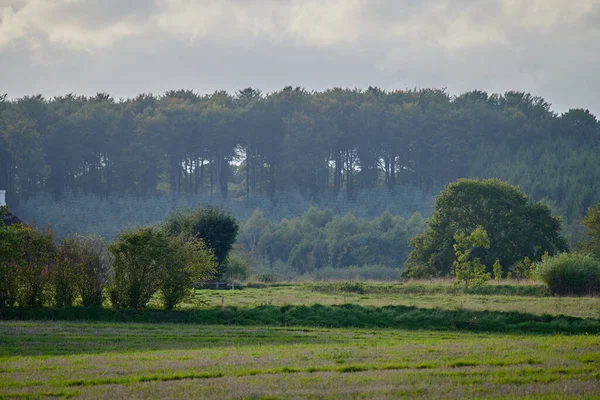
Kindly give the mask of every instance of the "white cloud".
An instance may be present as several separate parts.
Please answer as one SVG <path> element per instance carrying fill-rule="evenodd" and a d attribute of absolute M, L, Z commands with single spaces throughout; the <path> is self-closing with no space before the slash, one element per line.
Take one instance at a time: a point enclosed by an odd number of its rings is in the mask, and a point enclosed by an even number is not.
<path fill-rule="evenodd" d="M 80 92 L 109 91 L 118 97 L 149 91 L 157 92 L 177 87 L 232 90 L 254 85 L 268 92 L 286 85 L 304 85 L 311 90 L 333 86 L 360 86 L 377 85 L 389 88 L 443 86 L 454 92 L 475 89 L 498 91 L 517 89 L 545 96 L 561 110 L 571 106 L 584 106 L 600 113 L 600 82 L 596 71 L 600 69 L 600 0 L 196 0 L 0 0 L 0 63 L 5 71 L 0 78 L 0 90 L 16 96 L 38 92 L 53 96 L 65 91 Z"/>

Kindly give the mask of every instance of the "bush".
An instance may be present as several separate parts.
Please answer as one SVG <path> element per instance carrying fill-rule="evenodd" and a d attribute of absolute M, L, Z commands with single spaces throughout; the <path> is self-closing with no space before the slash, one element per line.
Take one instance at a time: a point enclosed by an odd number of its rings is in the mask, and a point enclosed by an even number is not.
<path fill-rule="evenodd" d="M 169 251 L 169 238 L 163 231 L 151 227 L 131 229 L 120 234 L 116 242 L 111 244 L 109 248 L 114 257 L 113 269 L 114 273 L 110 285 L 110 298 L 114 308 L 132 308 L 137 309 L 145 307 L 154 293 L 160 288 Z"/>
<path fill-rule="evenodd" d="M 160 290 L 161 299 L 166 309 L 172 309 L 187 295 L 194 282 L 210 279 L 216 271 L 215 257 L 202 240 L 186 235 L 170 236 L 165 230 L 149 227 L 129 230 L 120 234 L 117 241 L 108 247 L 114 256 L 113 271 L 110 287 L 111 302 L 115 308 L 144 308 L 156 292 Z"/>
<path fill-rule="evenodd" d="M 536 270 L 536 274 L 539 279 L 548 285 L 549 290 L 554 294 L 561 295 L 583 295 L 596 294 L 600 293 L 600 262 L 591 256 L 583 254 L 573 253 L 562 253 L 552 257 L 548 258 L 537 265 Z"/>
<path fill-rule="evenodd" d="M 212 278 L 216 272 L 216 264 L 214 255 L 207 247 L 202 240 L 182 235 L 170 238 L 169 243 L 169 250 L 168 257 L 164 266 L 164 275 L 160 287 L 161 293 L 161 297 L 164 307 L 169 310 L 173 308 L 190 294 L 192 286 L 195 282 L 208 280 Z"/>
<path fill-rule="evenodd" d="M 17 300 L 19 288 L 18 277 L 19 279 L 19 271 L 23 266 L 25 261 L 24 250 L 25 237 L 29 229 L 20 224 L 9 226 L 5 226 L 1 218 L 0 219 L 0 308 L 13 307 Z"/>
<path fill-rule="evenodd" d="M 245 281 L 248 276 L 248 269 L 246 261 L 242 258 L 238 256 L 229 256 L 222 276 L 225 281 Z"/>
<path fill-rule="evenodd" d="M 218 266 L 218 278 L 220 277 L 226 262 L 228 255 L 232 248 L 236 238 L 239 228 L 237 221 L 234 216 L 226 212 L 220 207 L 209 205 L 205 205 L 202 207 L 193 209 L 181 210 L 177 210 L 171 213 L 165 222 L 165 230 L 172 236 L 177 236 L 183 233 L 188 236 L 201 240 L 212 250 Z"/>
<path fill-rule="evenodd" d="M 78 235 L 72 238 L 66 238 L 59 244 L 57 265 L 53 275 L 54 295 L 54 300 L 57 307 L 71 306 L 77 293 L 80 297 L 84 307 L 99 307 L 103 305 L 105 288 L 108 282 L 111 270 L 111 259 L 104 240 L 97 235 L 83 236 Z"/>
<path fill-rule="evenodd" d="M 19 306 L 24 307 L 43 307 L 47 300 L 47 291 L 50 280 L 51 274 L 55 266 L 55 253 L 53 232 L 49 229 L 41 231 L 26 227 L 23 245 L 23 252 L 24 258 L 22 266 L 18 271 L 18 278 L 19 288 L 17 298 Z"/>
<path fill-rule="evenodd" d="M 84 307 L 101 307 L 104 301 L 105 289 L 108 284 L 111 272 L 112 264 L 112 257 L 108 250 L 104 239 L 96 235 L 91 235 L 87 236 L 75 236 L 75 250 L 80 261 L 79 270 L 77 276 L 77 287 Z"/>
<path fill-rule="evenodd" d="M 76 257 L 76 244 L 74 239 L 68 238 L 64 238 L 61 242 L 58 248 L 57 255 L 57 261 L 56 266 L 52 273 L 51 283 L 53 287 L 54 303 L 56 307 L 68 307 L 72 306 L 75 299 L 77 288 L 77 278 L 79 267 L 79 261 Z"/>

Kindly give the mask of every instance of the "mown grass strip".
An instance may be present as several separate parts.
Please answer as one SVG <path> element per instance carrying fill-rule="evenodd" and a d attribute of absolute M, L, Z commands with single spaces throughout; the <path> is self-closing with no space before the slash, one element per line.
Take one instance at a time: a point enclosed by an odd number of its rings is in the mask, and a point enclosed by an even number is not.
<path fill-rule="evenodd" d="M 35 309 L 15 308 L 0 310 L 0 320 L 52 320 L 157 323 L 165 322 L 210 325 L 278 326 L 291 326 L 341 328 L 392 328 L 426 330 L 448 330 L 486 332 L 553 334 L 559 333 L 570 334 L 600 334 L 600 320 L 564 316 L 540 315 L 514 312 L 431 309 L 406 306 L 369 307 L 352 304 L 325 306 L 316 304 L 311 306 L 263 306 L 244 308 L 232 307 L 169 311 L 152 309 L 139 310 L 88 309 L 80 307 L 53 309 L 49 308 Z"/>
<path fill-rule="evenodd" d="M 0 394 L 0 399 L 15 399 L 22 398 L 26 399 L 51 398 L 53 397 L 68 398 L 79 396 L 81 393 L 80 391 L 72 390 L 62 390 L 58 391 L 46 391 L 30 393 L 16 393 Z"/>
<path fill-rule="evenodd" d="M 204 379 L 219 378 L 225 376 L 220 372 L 216 372 L 212 373 L 188 373 L 164 375 L 134 376 L 130 377 L 108 378 L 84 379 L 66 381 L 60 385 L 70 387 L 77 386 L 92 386 L 114 384 L 127 384 L 143 382 L 160 381 L 171 381 L 191 379 Z"/>
<path fill-rule="evenodd" d="M 493 363 L 479 363 L 462 360 L 455 360 L 443 364 L 427 362 L 411 365 L 406 363 L 377 365 L 359 364 L 336 366 L 314 366 L 301 368 L 288 366 L 280 368 L 243 370 L 235 372 L 229 376 L 238 377 L 265 375 L 330 372 L 347 373 L 353 373 L 373 371 L 406 370 L 418 371 L 424 369 L 432 369 L 431 374 L 438 376 L 453 377 L 462 376 L 466 379 L 477 380 L 479 375 L 491 376 L 494 383 L 502 383 L 519 384 L 556 381 L 567 375 L 588 374 L 596 370 L 593 366 L 575 367 L 552 367 L 548 368 L 530 367 L 526 360 L 521 364 L 526 367 L 517 369 L 498 369 L 493 372 L 472 370 L 465 372 L 455 369 L 459 367 L 480 366 L 497 366 Z M 124 385 L 147 382 L 160 381 L 165 382 L 169 381 L 219 378 L 228 376 L 222 372 L 182 372 L 165 375 L 155 374 L 151 375 L 109 378 L 80 379 L 63 381 L 53 381 L 48 384 L 54 387 L 85 387 L 105 385 Z M 19 382 L 21 385 L 11 385 L 12 388 L 34 386 L 29 382 Z M 590 375 L 589 379 L 600 379 L 599 373 Z M 434 369 L 450 367 L 451 370 L 434 371 Z"/>

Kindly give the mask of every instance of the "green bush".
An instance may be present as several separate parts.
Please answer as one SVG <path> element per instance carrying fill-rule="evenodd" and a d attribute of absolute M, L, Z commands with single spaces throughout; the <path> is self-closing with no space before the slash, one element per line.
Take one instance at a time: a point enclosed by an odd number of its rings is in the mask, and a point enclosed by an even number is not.
<path fill-rule="evenodd" d="M 56 256 L 55 252 L 53 232 L 49 229 L 42 231 L 27 227 L 23 246 L 24 261 L 18 271 L 18 278 L 19 288 L 17 298 L 19 306 L 24 307 L 41 307 L 45 305 L 48 299 L 48 292 L 51 275 L 55 267 Z"/>
<path fill-rule="evenodd" d="M 0 308 L 13 307 L 17 300 L 19 288 L 19 271 L 23 266 L 25 262 L 24 245 L 26 235 L 30 228 L 26 228 L 22 224 L 18 224 L 10 226 L 5 226 L 1 217 L 0 220 Z M 0 217 L 2 209 L 0 207 Z"/>
<path fill-rule="evenodd" d="M 536 266 L 536 274 L 539 279 L 548 285 L 549 290 L 554 294 L 561 295 L 583 295 L 596 294 L 600 293 L 600 262 L 596 259 L 589 255 L 574 253 L 562 253 L 544 260 Z"/>
<path fill-rule="evenodd" d="M 229 256 L 223 274 L 222 278 L 226 281 L 245 281 L 248 277 L 248 269 L 246 261 L 242 258 L 238 256 Z"/>
<path fill-rule="evenodd" d="M 212 252 L 205 244 L 202 240 L 183 235 L 169 238 L 169 247 L 166 262 L 163 267 L 164 273 L 161 280 L 160 289 L 161 299 L 165 308 L 169 310 L 173 308 L 188 296 L 194 283 L 200 281 L 206 281 L 212 278 L 216 272 L 216 263 L 215 258 Z"/>
<path fill-rule="evenodd" d="M 57 254 L 56 266 L 52 272 L 51 283 L 53 290 L 54 303 L 56 307 L 69 307 L 73 305 L 76 296 L 77 288 L 77 279 L 80 263 L 76 256 L 76 243 L 74 239 L 70 238 L 63 239 L 58 247 Z"/>
<path fill-rule="evenodd" d="M 77 277 L 77 284 L 78 292 L 81 298 L 83 306 L 90 307 L 101 307 L 104 301 L 105 291 L 108 284 L 112 266 L 112 257 L 108 250 L 104 239 L 96 235 L 91 235 L 87 236 L 75 236 L 75 248 L 76 254 L 80 262 Z"/>
<path fill-rule="evenodd" d="M 150 227 L 133 229 L 120 234 L 117 241 L 108 247 L 114 256 L 113 271 L 110 287 L 110 297 L 114 308 L 131 308 L 138 309 L 146 307 L 152 296 L 160 290 L 161 299 L 166 309 L 171 309 L 184 299 L 195 282 L 211 279 L 216 271 L 215 257 L 202 240 L 183 234 L 171 236 L 164 230 Z"/>
<path fill-rule="evenodd" d="M 103 305 L 105 291 L 111 270 L 111 259 L 104 240 L 100 237 L 95 235 L 85 236 L 77 236 L 63 239 L 58 249 L 57 265 L 54 271 L 52 281 L 54 288 L 54 302 L 57 307 L 71 306 L 76 295 L 80 295 L 83 306 L 88 307 L 99 307 Z"/>
<path fill-rule="evenodd" d="M 221 207 L 206 204 L 201 207 L 192 209 L 178 210 L 173 211 L 167 218 L 164 223 L 164 229 L 173 237 L 183 234 L 203 241 L 212 251 L 218 266 L 217 279 L 221 277 L 228 255 L 232 248 L 235 241 L 239 228 L 236 218 L 229 213 L 224 211 Z"/>
<path fill-rule="evenodd" d="M 113 274 L 110 285 L 110 299 L 114 308 L 132 308 L 137 309 L 145 307 L 153 295 L 160 287 L 164 273 L 164 267 L 168 258 L 169 248 L 169 238 L 165 233 L 158 229 L 148 227 L 128 230 L 120 234 L 117 241 L 111 244 L 109 248 L 114 257 Z"/>

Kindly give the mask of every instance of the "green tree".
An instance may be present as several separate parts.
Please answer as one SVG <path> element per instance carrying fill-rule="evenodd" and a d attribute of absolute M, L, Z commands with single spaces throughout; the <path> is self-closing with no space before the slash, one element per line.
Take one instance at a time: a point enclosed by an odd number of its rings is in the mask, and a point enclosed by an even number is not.
<path fill-rule="evenodd" d="M 165 274 L 166 266 L 170 256 L 169 237 L 162 230 L 150 227 L 132 229 L 124 232 L 119 235 L 116 241 L 108 247 L 114 258 L 113 269 L 109 292 L 113 308 L 132 308 L 137 309 L 144 308 L 152 297 L 159 289 Z"/>
<path fill-rule="evenodd" d="M 56 257 L 56 251 L 54 245 L 54 237 L 53 232 L 49 229 L 41 231 L 28 227 L 24 228 L 26 233 L 22 249 L 24 257 L 24 262 L 18 273 L 19 291 L 17 300 L 20 306 L 25 307 L 41 307 L 45 305 L 48 299 L 48 292 L 51 275 L 55 267 Z"/>
<path fill-rule="evenodd" d="M 217 278 L 220 278 L 228 256 L 236 239 L 239 228 L 237 221 L 232 215 L 226 212 L 221 207 L 205 205 L 194 209 L 180 210 L 173 211 L 166 220 L 164 226 L 169 235 L 176 236 L 183 234 L 201 240 L 210 248 L 214 255 L 217 263 Z"/>
<path fill-rule="evenodd" d="M 168 310 L 172 309 L 189 295 L 193 284 L 198 282 L 210 280 L 216 272 L 216 265 L 214 256 L 201 239 L 190 237 L 183 235 L 170 238 L 169 245 L 169 253 L 165 265 L 165 270 L 160 285 L 160 291 L 161 297 L 164 307 Z"/>
<path fill-rule="evenodd" d="M 481 262 L 480 258 L 473 256 L 478 249 L 490 249 L 490 240 L 487 233 L 483 227 L 479 226 L 469 234 L 462 232 L 454 235 L 455 244 L 453 246 L 455 252 L 456 258 L 453 264 L 457 284 L 465 283 L 465 288 L 472 286 L 479 286 L 490 280 L 491 274 L 486 272 L 486 266 Z"/>
<path fill-rule="evenodd" d="M 14 306 L 18 298 L 19 286 L 18 280 L 19 278 L 19 271 L 23 268 L 25 261 L 24 247 L 25 239 L 28 229 L 21 224 L 17 224 L 9 226 L 4 225 L 3 217 L 8 211 L 8 207 L 0 207 L 0 308 L 10 307 Z"/>
<path fill-rule="evenodd" d="M 600 258 L 600 203 L 594 207 L 589 208 L 586 215 L 582 220 L 581 223 L 586 229 L 585 236 L 578 245 L 578 249 L 583 252 L 593 255 L 597 258 Z"/>
<path fill-rule="evenodd" d="M 503 270 L 502 265 L 501 265 L 499 260 L 497 258 L 493 265 L 493 275 L 495 280 L 498 281 L 501 279 L 502 279 L 503 274 Z"/>
<path fill-rule="evenodd" d="M 567 249 L 567 241 L 560 235 L 561 221 L 552 215 L 548 207 L 541 203 L 531 203 L 525 195 L 516 187 L 496 179 L 482 180 L 460 179 L 445 188 L 435 200 L 433 216 L 427 221 L 427 227 L 424 233 L 416 236 L 411 242 L 414 249 L 409 255 L 408 264 L 409 268 L 425 269 L 435 274 L 448 275 L 455 259 L 454 247 L 456 234 L 462 232 L 471 232 L 480 226 L 488 233 L 490 241 L 490 247 L 481 253 L 479 257 L 484 265 L 491 266 L 497 258 L 506 269 L 526 256 L 535 261 L 540 260 L 545 251 L 552 255 Z"/>

